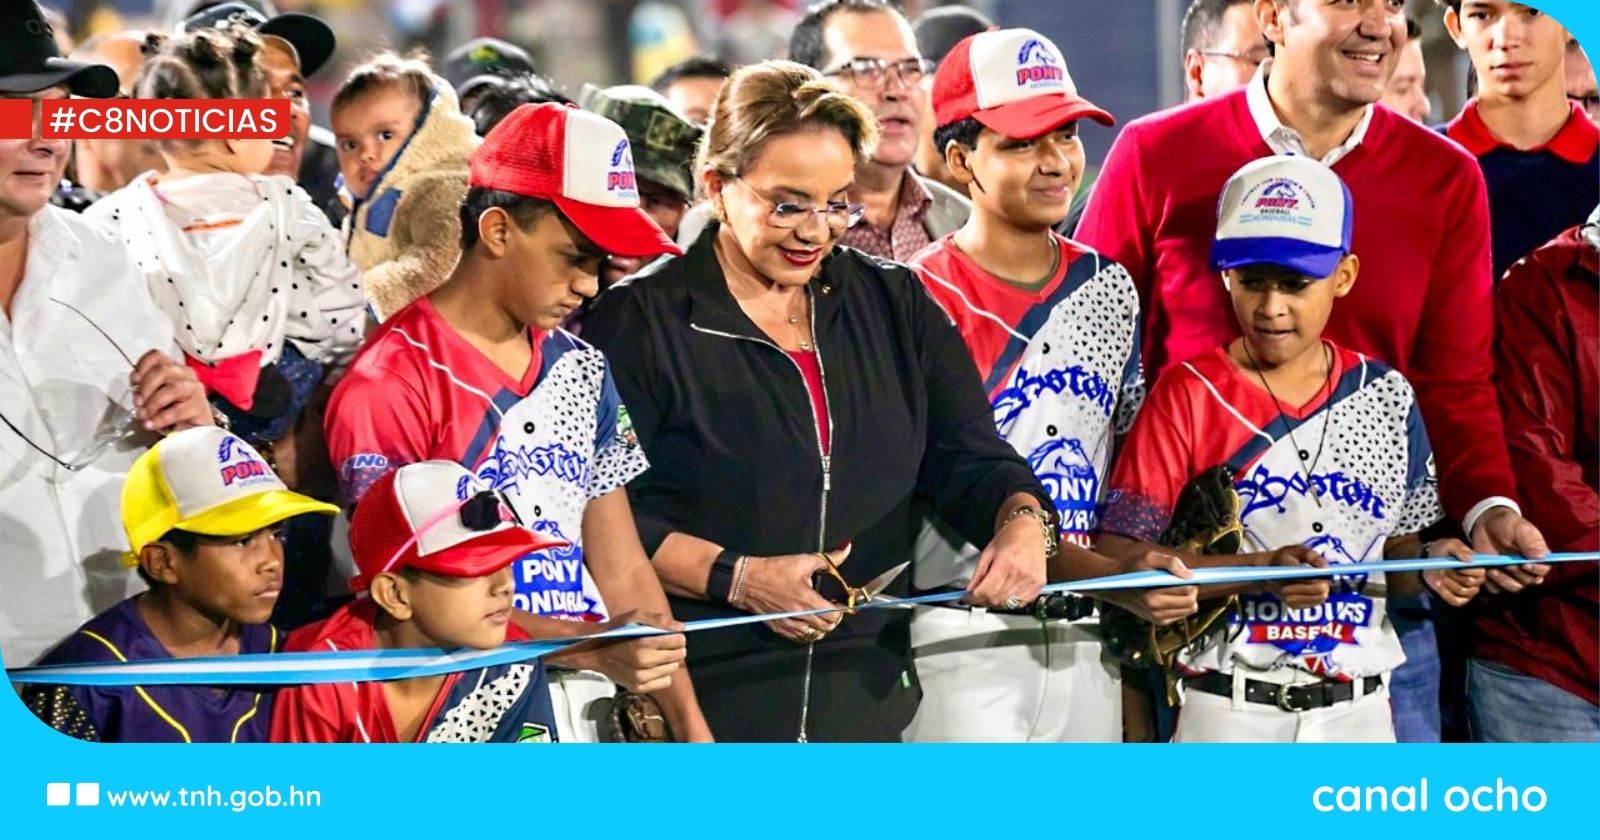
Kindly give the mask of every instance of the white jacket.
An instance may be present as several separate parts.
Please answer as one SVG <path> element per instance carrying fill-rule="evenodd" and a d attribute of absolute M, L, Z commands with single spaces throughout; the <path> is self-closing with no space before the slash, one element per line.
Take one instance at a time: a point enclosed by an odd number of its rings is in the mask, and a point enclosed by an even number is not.
<path fill-rule="evenodd" d="M 208 219 L 187 233 L 170 219 L 148 173 L 92 205 L 83 215 L 128 249 L 157 306 L 166 313 L 185 352 L 202 360 L 217 361 L 254 350 L 262 350 L 261 366 L 273 364 L 281 354 L 285 340 L 292 341 L 309 360 L 341 367 L 360 345 L 366 304 L 359 270 L 345 255 L 340 236 L 306 194 L 286 177 L 210 174 L 184 179 L 183 197 L 193 199 L 237 196 L 240 203 L 219 214 L 225 224 Z M 255 188 L 238 196 L 243 183 Z"/>
<path fill-rule="evenodd" d="M 152 348 L 175 353 L 172 325 L 153 303 L 126 250 L 110 242 L 74 213 L 48 206 L 30 218 L 26 268 L 8 317 L 0 311 L 0 414 L 36 444 L 67 462 L 90 445 L 113 412 L 113 400 L 132 405 L 128 379 L 132 369 L 117 348 L 135 361 Z M 119 563 L 128 546 L 120 518 L 120 488 L 132 463 L 156 438 L 141 433 L 121 439 L 81 471 L 66 470 L 32 448 L 15 432 L 0 423 L 0 647 L 7 667 L 27 664 L 90 617 L 144 587 L 135 574 Z M 52 298 L 77 308 L 115 341 L 116 348 L 81 316 Z"/>

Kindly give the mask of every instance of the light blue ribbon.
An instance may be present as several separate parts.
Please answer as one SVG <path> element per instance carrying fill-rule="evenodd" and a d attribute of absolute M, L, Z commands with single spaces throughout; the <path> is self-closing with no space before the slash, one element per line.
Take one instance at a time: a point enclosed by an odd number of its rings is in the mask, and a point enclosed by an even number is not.
<path fill-rule="evenodd" d="M 509 643 L 491 650 L 420 649 L 286 653 L 29 667 L 8 670 L 9 679 L 16 683 L 107 686 L 154 685 L 289 685 L 405 679 L 440 675 L 536 659 L 590 640 L 635 638 L 679 632 L 639 625 L 628 625 L 597 633 Z M 1451 557 L 1391 560 L 1324 567 L 1217 567 L 1192 569 L 1193 578 L 1183 579 L 1163 571 L 1144 571 L 1046 585 L 1043 594 L 1230 584 L 1460 568 L 1466 565 Z M 813 610 L 716 618 L 687 623 L 681 633 L 701 632 L 772 620 L 835 613 L 838 609 Z M 907 598 L 880 597 L 858 606 L 858 610 L 908 607 L 957 601 L 967 593 L 954 590 Z M 1473 567 L 1498 567 L 1527 564 L 1528 558 L 1502 555 L 1474 555 Z M 1557 553 L 1537 562 L 1548 564 L 1600 561 L 1600 553 Z"/>

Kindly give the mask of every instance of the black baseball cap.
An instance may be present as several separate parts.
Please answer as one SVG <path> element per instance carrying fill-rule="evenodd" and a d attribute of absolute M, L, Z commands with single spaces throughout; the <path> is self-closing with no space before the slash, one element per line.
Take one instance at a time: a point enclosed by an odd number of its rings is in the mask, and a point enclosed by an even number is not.
<path fill-rule="evenodd" d="M 11 94 L 32 93 L 65 84 L 73 95 L 94 98 L 114 97 L 119 91 L 118 76 L 110 66 L 66 59 L 61 56 L 51 27 L 35 0 L 0 0 L 0 8 L 12 23 L 0 28 L 0 93 Z"/>
<path fill-rule="evenodd" d="M 224 27 L 235 22 L 241 22 L 262 34 L 278 37 L 290 44 L 298 55 L 301 75 L 309 77 L 324 65 L 333 55 L 336 43 L 332 29 L 319 18 L 299 13 L 276 14 L 276 9 L 268 3 L 255 0 L 251 2 L 199 0 L 188 7 L 188 14 L 173 28 L 179 32 L 191 32 L 203 29 Z"/>
<path fill-rule="evenodd" d="M 447 81 L 460 97 L 485 77 L 500 76 L 509 77 L 535 73 L 532 57 L 521 47 L 496 38 L 480 37 L 467 42 L 448 53 L 439 66 L 439 75 Z"/>
<path fill-rule="evenodd" d="M 919 51 L 923 57 L 936 63 L 942 60 L 958 42 L 971 35 L 994 29 L 996 24 L 974 9 L 964 6 L 943 6 L 930 9 L 917 18 L 912 27 Z"/>

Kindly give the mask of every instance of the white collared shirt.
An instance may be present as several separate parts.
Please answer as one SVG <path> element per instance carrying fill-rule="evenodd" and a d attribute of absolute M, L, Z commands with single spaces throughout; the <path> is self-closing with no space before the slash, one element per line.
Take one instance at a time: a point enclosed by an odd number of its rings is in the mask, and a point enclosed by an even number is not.
<path fill-rule="evenodd" d="M 8 315 L 0 310 L 0 412 L 17 431 L 0 424 L 0 649 L 9 668 L 29 663 L 87 619 L 144 587 L 135 574 L 119 563 L 127 544 L 120 517 L 121 486 L 134 460 L 156 439 L 150 434 L 124 435 L 81 471 L 67 470 L 37 451 L 17 433 L 69 463 L 107 429 L 116 403 L 131 405 L 128 357 L 136 361 L 150 349 L 176 352 L 171 323 L 152 303 L 144 282 L 121 244 L 110 242 L 74 213 L 48 206 L 29 219 L 27 262 Z M 116 347 L 87 322 L 108 333 Z"/>
<path fill-rule="evenodd" d="M 1269 57 L 1260 67 L 1247 86 L 1246 97 L 1250 113 L 1264 141 L 1275 154 L 1309 156 L 1300 133 L 1282 123 L 1270 99 L 1266 81 L 1273 61 Z M 1321 158 L 1319 162 L 1331 167 L 1362 144 L 1373 117 L 1374 106 L 1369 104 L 1350 135 L 1344 141 Z"/>

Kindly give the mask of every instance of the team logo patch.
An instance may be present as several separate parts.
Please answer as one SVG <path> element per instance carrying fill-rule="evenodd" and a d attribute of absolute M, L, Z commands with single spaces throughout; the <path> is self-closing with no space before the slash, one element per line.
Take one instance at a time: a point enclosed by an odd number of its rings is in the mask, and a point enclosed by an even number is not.
<path fill-rule="evenodd" d="M 530 743 L 549 743 L 553 742 L 549 727 L 541 724 L 530 722 L 526 722 L 520 725 L 515 742 L 519 744 Z"/>
<path fill-rule="evenodd" d="M 219 447 L 217 457 L 220 469 L 219 476 L 224 487 L 231 487 L 237 483 L 243 482 L 249 484 L 265 482 L 276 482 L 276 476 L 265 462 L 254 456 L 251 450 L 236 437 L 225 437 Z"/>
<path fill-rule="evenodd" d="M 630 193 L 635 193 L 637 189 L 636 179 L 631 158 L 631 152 L 628 141 L 624 138 L 615 147 L 610 157 L 610 169 L 607 174 L 606 188 L 608 192 L 620 191 Z"/>
<path fill-rule="evenodd" d="M 567 546 L 541 550 L 522 557 L 513 564 L 516 591 L 513 595 L 513 607 L 538 615 L 563 619 L 598 622 L 603 620 L 598 603 L 585 593 L 584 580 L 586 572 L 581 547 L 564 533 L 553 520 L 538 520 L 530 528 L 542 536 L 567 541 Z"/>
<path fill-rule="evenodd" d="M 1249 642 L 1272 645 L 1290 655 L 1314 659 L 1322 659 L 1333 653 L 1340 645 L 1357 645 L 1357 631 L 1372 625 L 1376 612 L 1373 600 L 1358 593 L 1342 587 L 1343 591 L 1332 592 L 1323 604 L 1305 608 L 1288 608 L 1272 594 L 1249 595 L 1241 598 L 1237 616 L 1248 628 Z M 1326 666 L 1312 669 L 1320 673 L 1329 671 Z"/>
<path fill-rule="evenodd" d="M 1245 195 L 1241 204 L 1242 210 L 1237 220 L 1240 225 L 1259 224 L 1288 224 L 1309 229 L 1313 227 L 1316 203 L 1310 192 L 1303 184 L 1288 178 L 1276 178 L 1254 188 Z"/>
<path fill-rule="evenodd" d="M 1059 529 L 1065 535 L 1090 535 L 1097 529 L 1097 506 L 1100 489 L 1100 480 L 1092 460 L 1079 439 L 1056 438 L 1046 441 L 1028 456 L 1029 465 L 1051 496 L 1060 518 Z"/>
<path fill-rule="evenodd" d="M 351 498 L 357 498 L 379 478 L 391 470 L 391 461 L 385 456 L 378 453 L 358 453 L 346 459 L 340 469 L 341 479 Z"/>
<path fill-rule="evenodd" d="M 503 58 L 500 52 L 491 45 L 479 44 L 472 49 L 469 55 L 469 60 L 476 64 L 488 66 L 500 66 L 503 62 Z"/>
<path fill-rule="evenodd" d="M 638 446 L 638 438 L 626 406 L 619 406 L 616 427 L 616 435 L 628 447 Z"/>
<path fill-rule="evenodd" d="M 1015 82 L 1018 87 L 1048 86 L 1054 87 L 1065 79 L 1065 71 L 1048 46 L 1041 39 L 1031 38 L 1024 42 L 1017 55 L 1017 67 L 1015 75 Z"/>

